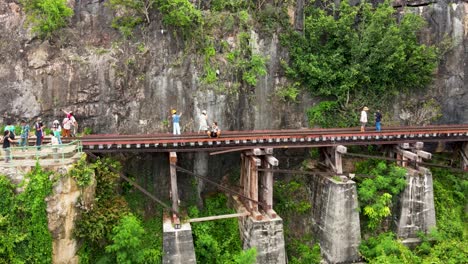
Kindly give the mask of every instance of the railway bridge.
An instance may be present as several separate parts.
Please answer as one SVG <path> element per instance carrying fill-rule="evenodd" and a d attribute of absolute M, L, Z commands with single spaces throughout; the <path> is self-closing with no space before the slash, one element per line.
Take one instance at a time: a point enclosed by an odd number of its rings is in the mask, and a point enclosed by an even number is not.
<path fill-rule="evenodd" d="M 282 221 L 273 208 L 273 173 L 288 171 L 278 169 L 279 162 L 274 156 L 274 149 L 295 148 L 320 148 L 320 162 L 329 168 L 328 175 L 338 176 L 343 181 L 337 182 L 330 177 L 322 175 L 314 178 L 313 183 L 318 191 L 312 194 L 318 199 L 313 206 L 313 216 L 323 255 L 331 263 L 355 261 L 359 259 L 358 248 L 360 241 L 360 233 L 356 186 L 352 180 L 352 176 L 343 171 L 342 160 L 343 155 L 354 155 L 346 150 L 349 145 L 384 145 L 387 153 L 382 159 L 394 160 L 403 166 L 411 167 L 408 180 L 415 186 L 426 188 L 420 200 L 402 199 L 402 210 L 397 232 L 402 239 L 413 239 L 418 231 L 427 231 L 435 225 L 435 213 L 433 205 L 432 178 L 429 170 L 425 169 L 423 159 L 430 159 L 432 154 L 423 150 L 424 142 L 451 142 L 459 148 L 462 170 L 468 170 L 468 125 L 441 125 L 421 127 L 387 127 L 378 133 L 370 129 L 364 133 L 355 128 L 235 131 L 223 131 L 221 138 L 209 138 L 204 134 L 188 133 L 181 135 L 163 134 L 141 135 L 89 135 L 81 138 L 83 150 L 91 155 L 112 152 L 166 152 L 169 156 L 171 195 L 172 206 L 165 205 L 154 197 L 156 201 L 168 207 L 171 215 L 165 220 L 164 231 L 164 263 L 195 263 L 191 234 L 190 223 L 233 217 L 237 217 L 239 221 L 244 247 L 257 247 L 258 263 L 286 263 L 283 234 Z M 183 224 L 179 217 L 179 199 L 177 183 L 177 172 L 187 173 L 217 186 L 232 195 L 232 201 L 238 213 L 234 214 L 192 219 Z M 239 151 L 241 174 L 238 190 L 233 190 L 177 165 L 177 154 L 184 152 L 205 152 L 210 156 Z M 415 210 L 411 203 L 427 204 Z M 333 197 L 331 201 L 319 201 L 320 197 Z M 409 212 L 404 212 L 405 205 L 412 208 Z M 412 196 L 412 190 L 407 190 L 407 196 Z M 133 183 L 144 192 L 144 188 Z M 424 175 L 422 181 L 418 175 Z"/>
<path fill-rule="evenodd" d="M 44 146 L 42 152 L 37 152 L 34 147 L 25 151 L 20 148 L 12 148 L 12 155 L 19 158 L 8 164 L 0 164 L 0 167 L 26 163 L 27 157 L 33 157 L 41 162 L 53 164 L 59 161 L 73 160 L 76 150 L 86 152 L 91 158 L 102 153 L 141 152 L 156 152 L 167 153 L 170 188 L 170 205 L 166 204 L 145 189 L 120 172 L 120 176 L 153 200 L 167 209 L 167 214 L 164 220 L 163 235 L 164 263 L 196 263 L 190 223 L 237 217 L 244 248 L 257 247 L 257 263 L 286 263 L 282 219 L 274 210 L 273 197 L 274 173 L 291 173 L 291 171 L 279 169 L 279 161 L 274 155 L 274 149 L 301 148 L 318 148 L 320 155 L 319 162 L 328 168 L 328 172 L 305 172 L 313 175 L 310 179 L 311 196 L 313 200 L 311 218 L 314 225 L 313 230 L 320 244 L 323 257 L 331 263 L 353 262 L 359 260 L 358 247 L 361 241 L 356 186 L 352 179 L 353 175 L 343 169 L 342 158 L 346 155 L 367 157 L 361 154 L 349 153 L 348 147 L 355 145 L 383 145 L 386 154 L 377 158 L 396 161 L 400 165 L 408 167 L 408 186 L 401 196 L 401 207 L 399 219 L 395 220 L 398 236 L 411 242 L 419 231 L 426 231 L 435 226 L 435 215 L 432 186 L 432 175 L 426 166 L 438 166 L 423 162 L 431 158 L 431 154 L 423 149 L 425 142 L 450 142 L 459 153 L 461 166 L 458 170 L 468 171 L 468 125 L 446 125 L 419 127 L 385 127 L 383 131 L 377 133 L 371 128 L 365 132 L 360 132 L 358 128 L 235 131 L 223 131 L 221 138 L 208 138 L 205 134 L 187 133 L 181 135 L 163 134 L 131 135 L 103 134 L 91 135 L 64 140 L 66 144 L 60 147 L 54 146 Z M 179 206 L 178 172 L 196 177 L 205 184 L 211 184 L 231 195 L 231 203 L 238 213 L 227 215 L 219 215 L 182 221 Z M 241 173 L 238 186 L 235 190 L 207 177 L 209 173 L 208 162 L 211 156 L 234 152 L 240 154 L 239 165 Z M 192 171 L 178 165 L 178 155 L 185 152 L 192 152 L 205 158 L 194 162 L 203 163 L 198 170 Z"/>

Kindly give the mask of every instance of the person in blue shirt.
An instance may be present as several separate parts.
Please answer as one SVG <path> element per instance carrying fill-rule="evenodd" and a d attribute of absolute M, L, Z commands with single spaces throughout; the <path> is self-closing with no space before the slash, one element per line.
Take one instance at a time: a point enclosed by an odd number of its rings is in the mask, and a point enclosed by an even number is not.
<path fill-rule="evenodd" d="M 180 129 L 180 125 L 179 123 L 180 119 L 180 115 L 181 117 L 182 113 L 179 114 L 178 115 L 176 110 L 172 110 L 172 114 L 173 130 L 173 134 L 175 135 L 179 135 L 181 134 Z"/>
<path fill-rule="evenodd" d="M 20 144 L 21 147 L 27 147 L 28 145 L 28 141 L 30 129 L 30 127 L 26 122 L 25 120 L 21 120 L 21 123 Z"/>
<path fill-rule="evenodd" d="M 375 114 L 375 123 L 376 131 L 381 131 L 381 125 L 382 113 L 381 115 L 380 110 L 376 110 L 378 111 Z"/>

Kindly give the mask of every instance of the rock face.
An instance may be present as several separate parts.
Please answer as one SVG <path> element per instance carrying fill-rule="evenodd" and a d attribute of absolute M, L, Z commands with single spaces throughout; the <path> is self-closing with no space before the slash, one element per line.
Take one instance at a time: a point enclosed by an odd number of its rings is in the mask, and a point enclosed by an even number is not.
<path fill-rule="evenodd" d="M 346 182 L 339 182 L 327 177 L 318 175 L 311 178 L 309 185 L 311 192 L 312 215 L 311 215 L 315 236 L 318 238 L 321 249 L 322 256 L 330 263 L 348 263 L 358 261 L 359 257 L 358 248 L 361 241 L 358 207 L 356 184 L 350 180 Z"/>
<path fill-rule="evenodd" d="M 419 171 L 409 169 L 407 177 L 407 186 L 401 195 L 400 202 L 400 212 L 397 214 L 399 217 L 396 222 L 397 229 L 396 232 L 401 239 L 418 238 L 418 232 L 428 233 L 430 229 L 436 227 L 433 186 L 432 175 L 428 169 L 424 168 L 420 168 Z"/>
<path fill-rule="evenodd" d="M 432 1 L 426 1 L 427 5 L 416 7 L 410 7 L 406 10 L 410 12 L 416 13 L 424 17 L 428 24 L 422 35 L 422 39 L 427 43 L 437 45 L 442 53 L 442 58 L 435 76 L 437 76 L 431 88 L 431 93 L 425 98 L 436 98 L 440 104 L 442 109 L 442 116 L 439 122 L 444 124 L 453 123 L 468 123 L 468 80 L 468 48 L 468 2 L 461 0 L 438 0 L 431 4 Z"/>
<path fill-rule="evenodd" d="M 51 233 L 53 241 L 52 248 L 52 263 L 57 264 L 76 264 L 79 262 L 77 254 L 78 248 L 77 241 L 74 239 L 73 232 L 80 208 L 85 209 L 93 203 L 95 187 L 95 181 L 89 186 L 83 189 L 78 188 L 76 181 L 72 178 L 66 175 L 72 165 L 65 165 L 63 166 L 56 166 L 46 167 L 46 169 L 58 172 L 52 177 L 58 177 L 56 183 L 54 184 L 52 194 L 46 198 L 47 204 L 46 210 L 48 215 L 48 228 Z M 25 175 L 33 169 L 32 167 L 14 167 L 10 168 L 0 168 L 0 173 L 9 177 L 13 183 L 17 184 L 23 181 Z M 17 190 L 22 192 L 22 189 Z"/>
<path fill-rule="evenodd" d="M 259 35 L 254 29 L 250 34 L 253 52 L 268 57 L 267 74 L 259 79 L 255 90 L 238 89 L 225 82 L 227 91 L 216 91 L 203 86 L 200 81 L 203 71 L 196 55 L 184 53 L 187 44 L 161 24 L 160 18 L 156 18 L 143 32 L 136 32 L 134 41 L 123 41 L 116 30 L 111 27 L 113 14 L 102 1 L 81 0 L 73 3 L 75 14 L 68 28 L 64 29 L 51 41 L 41 41 L 29 32 L 25 24 L 25 14 L 15 0 L 5 0 L 0 3 L 0 90 L 4 92 L 0 98 L 0 113 L 7 111 L 16 119 L 25 118 L 29 120 L 41 115 L 47 121 L 62 118 L 61 108 L 74 110 L 81 127 L 90 127 L 95 133 L 149 133 L 159 131 L 168 131 L 168 118 L 170 109 L 175 108 L 183 113 L 181 123 L 183 131 L 194 131 L 198 129 L 197 118 L 202 110 L 207 110 L 210 120 L 217 120 L 223 129 L 235 129 L 297 128 L 308 126 L 304 112 L 313 102 L 306 96 L 299 96 L 299 103 L 285 103 L 274 97 L 275 92 L 286 84 L 280 61 L 287 59 L 287 52 L 280 46 L 277 33 Z M 418 12 L 428 20 L 429 24 L 423 36 L 428 43 L 438 43 L 443 40 L 450 44 L 437 72 L 432 97 L 437 98 L 443 109 L 442 123 L 468 123 L 468 84 L 466 80 L 467 60 L 466 50 L 468 21 L 466 17 L 468 3 L 461 1 L 441 1 L 429 6 L 408 8 L 413 12 Z M 295 27 L 300 31 L 304 1 L 298 1 L 290 13 Z M 222 36 L 227 43 L 231 43 L 237 36 Z M 224 68 L 221 64 L 221 77 L 223 81 Z M 397 106 L 394 111 L 399 112 L 403 106 Z"/>

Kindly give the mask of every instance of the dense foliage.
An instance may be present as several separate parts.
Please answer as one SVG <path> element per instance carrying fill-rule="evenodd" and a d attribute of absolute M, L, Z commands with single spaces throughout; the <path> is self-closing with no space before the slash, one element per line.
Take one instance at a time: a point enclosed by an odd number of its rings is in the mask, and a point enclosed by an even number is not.
<path fill-rule="evenodd" d="M 73 15 L 73 11 L 67 4 L 67 0 L 21 0 L 21 2 L 27 15 L 27 21 L 33 25 L 32 30 L 37 33 L 41 37 L 50 37 L 54 31 L 67 25 L 68 19 Z"/>
<path fill-rule="evenodd" d="M 309 193 L 308 195 L 307 185 L 304 179 L 299 177 L 289 181 L 276 181 L 274 187 L 274 208 L 278 214 L 282 216 L 285 236 L 285 243 L 288 259 L 288 263 L 296 264 L 305 263 L 320 263 L 321 258 L 320 253 L 320 247 L 313 238 L 312 235 L 304 231 L 296 232 L 299 228 L 301 231 L 304 227 L 300 225 L 298 219 L 306 217 L 310 214 L 312 207 L 308 199 Z"/>
<path fill-rule="evenodd" d="M 356 116 L 360 109 L 365 105 L 375 109 L 394 99 L 397 94 L 426 87 L 431 81 L 437 60 L 435 48 L 419 44 L 417 33 L 424 25 L 424 20 L 417 15 L 407 13 L 402 17 L 397 16 L 393 7 L 387 2 L 374 8 L 367 1 L 352 6 L 346 1 L 341 1 L 339 7 L 332 4 L 319 8 L 312 5 L 307 8 L 303 35 L 295 32 L 283 37 L 283 42 L 289 49 L 291 59 L 287 72 L 288 76 L 300 83 L 314 95 L 326 99 L 310 109 L 308 114 L 311 124 L 324 127 L 356 125 L 359 120 Z"/>
<path fill-rule="evenodd" d="M 255 263 L 256 257 L 256 249 L 254 248 L 244 251 L 242 249 L 237 220 L 236 218 L 196 223 L 192 223 L 192 229 L 194 240 L 197 263 L 210 264 L 244 264 Z M 201 211 L 195 207 L 191 207 L 189 211 L 190 218 L 234 213 L 232 209 L 228 209 L 227 204 L 227 199 L 223 194 L 205 199 L 205 208 Z"/>
<path fill-rule="evenodd" d="M 362 242 L 360 248 L 360 252 L 365 260 L 369 263 L 395 263 L 416 264 L 421 263 L 426 264 L 441 263 L 465 263 L 468 258 L 468 225 L 467 216 L 464 210 L 467 203 L 468 183 L 466 179 L 466 174 L 452 172 L 440 169 L 432 169 L 433 175 L 434 192 L 436 215 L 437 228 L 433 230 L 428 234 L 420 234 L 422 243 L 413 250 L 409 249 L 398 240 L 393 233 L 383 233 L 370 237 Z M 374 165 L 369 166 L 370 163 L 360 165 L 360 170 L 369 172 L 375 170 Z"/>
<path fill-rule="evenodd" d="M 391 215 L 392 201 L 396 199 L 398 194 L 406 187 L 406 169 L 392 165 L 388 165 L 384 162 L 375 163 L 370 170 L 368 165 L 376 162 L 371 160 L 357 165 L 357 172 L 372 175 L 374 178 L 367 178 L 358 182 L 358 196 L 360 208 L 363 213 L 364 218 L 361 218 L 361 221 L 365 222 L 368 229 L 373 230 L 381 227 L 382 220 Z"/>
<path fill-rule="evenodd" d="M 121 171 L 121 167 L 119 163 L 109 158 L 98 159 L 92 166 L 74 166 L 77 171 L 80 168 L 87 172 L 90 167 L 94 169 L 96 180 L 96 190 L 94 206 L 86 211 L 82 212 L 81 218 L 76 225 L 75 236 L 81 241 L 82 245 L 79 254 L 81 263 L 161 263 L 162 251 L 162 242 L 161 238 L 162 228 L 161 216 L 157 216 L 153 219 L 141 221 L 142 215 L 139 215 L 139 210 L 132 210 L 127 203 L 126 196 L 122 196 L 120 192 L 124 189 L 128 192 L 132 188 L 128 186 L 123 187 L 119 181 L 119 175 L 109 168 L 113 168 L 117 171 Z M 132 204 L 137 203 L 140 208 L 145 206 L 144 200 L 135 201 L 133 197 Z"/>
<path fill-rule="evenodd" d="M 51 173 L 43 170 L 37 165 L 34 170 L 25 175 L 25 181 L 19 186 L 14 185 L 4 176 L 0 176 L 0 263 L 52 263 L 52 237 L 48 229 L 47 206 L 45 198 L 52 192 L 52 182 L 49 178 Z M 23 187 L 24 191 L 15 195 L 15 187 Z"/>

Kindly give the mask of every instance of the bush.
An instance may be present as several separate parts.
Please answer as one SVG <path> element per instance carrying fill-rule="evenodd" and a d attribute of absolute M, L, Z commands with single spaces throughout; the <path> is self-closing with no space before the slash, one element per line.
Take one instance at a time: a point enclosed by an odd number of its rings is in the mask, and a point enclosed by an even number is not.
<path fill-rule="evenodd" d="M 33 25 L 33 32 L 37 33 L 41 38 L 50 37 L 54 31 L 67 25 L 68 19 L 74 15 L 73 10 L 67 6 L 67 0 L 21 0 L 21 2 L 27 15 L 27 21 Z"/>

